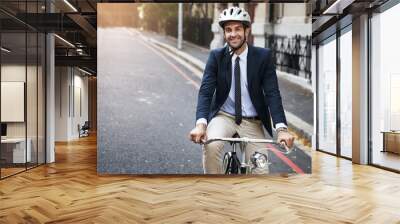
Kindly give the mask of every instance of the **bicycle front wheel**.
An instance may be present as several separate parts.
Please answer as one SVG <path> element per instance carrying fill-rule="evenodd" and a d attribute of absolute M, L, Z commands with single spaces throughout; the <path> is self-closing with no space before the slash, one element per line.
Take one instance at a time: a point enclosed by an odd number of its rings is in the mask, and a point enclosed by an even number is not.
<path fill-rule="evenodd" d="M 225 175 L 226 174 L 230 174 L 230 168 L 231 158 L 232 160 L 231 152 L 226 152 L 223 158 L 222 169 Z"/>

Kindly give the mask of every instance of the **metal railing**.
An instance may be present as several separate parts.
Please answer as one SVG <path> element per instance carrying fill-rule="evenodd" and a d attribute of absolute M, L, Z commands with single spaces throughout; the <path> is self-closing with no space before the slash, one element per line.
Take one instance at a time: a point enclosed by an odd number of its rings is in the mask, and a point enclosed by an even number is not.
<path fill-rule="evenodd" d="M 307 79 L 311 82 L 311 68 L 312 40 L 311 36 L 304 36 L 296 35 L 290 38 L 286 36 L 272 35 L 266 34 L 265 39 L 266 43 L 265 44 L 266 47 L 271 49 L 273 53 L 273 58 L 277 69 L 297 76 L 301 76 Z"/>
<path fill-rule="evenodd" d="M 195 44 L 208 48 L 211 41 L 212 41 L 213 35 L 212 30 L 211 32 L 211 27 L 213 20 L 209 18 L 201 18 L 185 17 L 183 23 L 184 23 L 183 32 L 183 38 L 188 41 Z"/>
<path fill-rule="evenodd" d="M 208 48 L 211 41 L 212 41 L 213 35 L 211 29 L 212 19 L 207 18 L 203 18 L 185 17 L 183 20 L 183 39 L 190 42 L 195 44 L 201 46 Z M 170 36 L 177 37 L 177 25 L 178 23 L 177 18 L 172 18 L 166 22 L 165 33 Z"/>

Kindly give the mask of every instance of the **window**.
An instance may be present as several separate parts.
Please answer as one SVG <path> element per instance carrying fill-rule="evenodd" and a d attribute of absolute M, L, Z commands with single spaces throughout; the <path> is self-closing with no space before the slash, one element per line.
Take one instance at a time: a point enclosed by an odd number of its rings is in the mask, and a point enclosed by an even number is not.
<path fill-rule="evenodd" d="M 372 164 L 379 165 L 393 169 L 400 170 L 400 133 L 391 133 L 391 131 L 400 131 L 400 105 L 399 101 L 400 89 L 400 66 L 398 54 L 400 51 L 399 38 L 400 40 L 400 34 L 397 29 L 400 18 L 400 4 L 399 4 L 379 14 L 375 14 L 371 19 L 371 75 L 371 109 L 370 113 L 371 127 L 372 153 Z M 388 139 L 384 139 L 384 132 L 386 132 Z"/>
<path fill-rule="evenodd" d="M 45 48 L 45 35 L 34 28 L 29 26 L 7 14 L 0 12 L 0 17 L 2 21 L 0 24 L 0 38 L 1 52 L 0 63 L 1 71 L 0 75 L 1 103 L 0 108 L 1 114 L 2 138 L 0 146 L 0 179 L 37 166 L 45 162 L 45 62 L 46 55 Z M 0 6 L 9 7 L 19 13 L 43 13 L 44 1 L 21 2 L 11 1 L 6 2 L 1 2 Z"/>
<path fill-rule="evenodd" d="M 346 29 L 344 31 L 340 38 L 340 123 L 340 151 L 341 156 L 352 158 L 352 38 L 351 25 Z"/>
<path fill-rule="evenodd" d="M 335 36 L 332 36 L 327 42 L 320 45 L 318 49 L 318 97 L 318 147 L 320 150 L 332 153 L 336 153 L 336 90 L 336 43 Z"/>

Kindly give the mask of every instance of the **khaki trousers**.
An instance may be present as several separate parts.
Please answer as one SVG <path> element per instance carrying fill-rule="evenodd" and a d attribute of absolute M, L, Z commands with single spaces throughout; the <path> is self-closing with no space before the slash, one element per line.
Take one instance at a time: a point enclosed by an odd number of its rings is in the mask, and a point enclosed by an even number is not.
<path fill-rule="evenodd" d="M 231 115 L 224 112 L 220 111 L 210 122 L 207 127 L 207 131 L 206 131 L 208 139 L 219 137 L 226 137 L 231 138 L 236 132 L 241 136 L 239 137 L 244 137 L 260 139 L 265 139 L 266 137 L 263 130 L 263 126 L 260 120 L 243 119 L 240 125 L 235 124 L 235 117 Z M 203 166 L 205 174 L 223 174 L 222 165 L 222 161 L 224 153 L 224 146 L 225 142 L 220 141 L 216 141 L 209 144 L 203 146 Z M 256 151 L 267 154 L 267 150 L 265 148 L 265 143 L 248 143 L 245 150 L 245 154 L 246 162 L 248 162 L 251 155 Z M 266 170 L 257 172 L 257 169 L 254 173 L 266 174 Z M 269 135 L 267 134 L 268 138 L 270 139 Z"/>

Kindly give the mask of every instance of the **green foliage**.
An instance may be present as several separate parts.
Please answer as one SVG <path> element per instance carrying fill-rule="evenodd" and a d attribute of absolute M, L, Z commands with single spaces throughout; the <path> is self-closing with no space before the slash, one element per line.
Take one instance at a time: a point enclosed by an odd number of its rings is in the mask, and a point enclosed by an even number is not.
<path fill-rule="evenodd" d="M 147 3 L 140 6 L 140 11 L 141 9 L 143 14 L 143 18 L 141 21 L 141 25 L 144 29 L 151 30 L 157 32 L 165 32 L 167 25 L 172 23 L 172 21 L 177 21 L 178 13 L 178 3 L 155 3 L 149 4 Z"/>
<path fill-rule="evenodd" d="M 148 30 L 174 37 L 177 37 L 178 21 L 178 3 L 155 3 L 151 4 L 145 3 L 147 4 L 142 4 L 138 7 L 142 17 L 140 26 L 147 30 Z M 208 6 L 203 3 L 199 4 L 191 3 L 185 3 L 183 6 L 183 39 L 204 47 L 208 47 L 212 39 L 213 35 L 211 31 L 212 18 L 208 18 L 208 13 L 204 6 Z"/>

